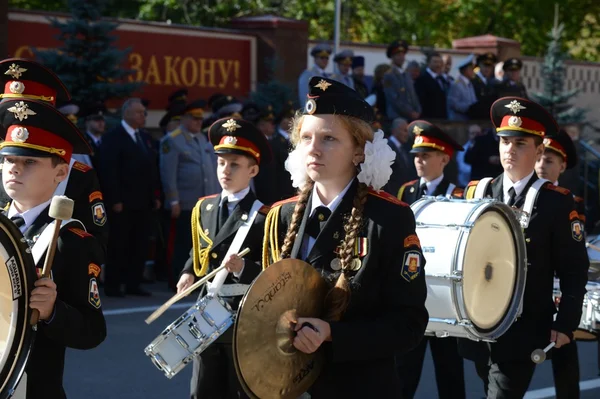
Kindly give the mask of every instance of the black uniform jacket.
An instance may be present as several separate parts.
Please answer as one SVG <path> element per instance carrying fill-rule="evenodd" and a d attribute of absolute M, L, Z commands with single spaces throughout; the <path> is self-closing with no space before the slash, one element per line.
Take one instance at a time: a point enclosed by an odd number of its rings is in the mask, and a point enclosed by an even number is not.
<path fill-rule="evenodd" d="M 580 322 L 583 298 L 586 292 L 587 272 L 589 261 L 577 213 L 574 209 L 573 197 L 568 190 L 548 182 L 541 188 L 531 216 L 528 228 L 524 230 L 527 254 L 527 275 L 522 307 L 522 314 L 503 336 L 499 337 L 496 343 L 486 344 L 460 339 L 460 348 L 463 355 L 469 359 L 478 360 L 488 359 L 491 353 L 491 362 L 515 361 L 530 361 L 531 352 L 536 349 L 546 347 L 550 341 L 550 330 L 553 329 L 572 337 Z M 502 174 L 489 184 L 487 196 L 503 201 Z M 560 288 L 562 295 L 556 321 L 552 321 L 557 309 L 553 300 L 553 283 L 555 275 L 560 279 Z M 527 190 L 539 178 L 534 174 L 521 194 L 516 197 L 515 206 L 519 208 L 523 207 Z M 470 197 L 472 181 L 465 192 Z"/>
<path fill-rule="evenodd" d="M 63 376 L 66 348 L 89 349 L 96 347 L 104 341 L 107 332 L 99 295 L 97 280 L 100 273 L 100 266 L 104 261 L 104 252 L 95 237 L 81 229 L 79 224 L 73 223 L 73 227 L 67 226 L 61 229 L 50 275 L 57 286 L 57 296 L 54 313 L 50 320 L 39 322 L 32 350 L 25 369 L 27 376 L 27 399 L 50 398 L 57 399 L 66 398 L 63 386 Z M 45 228 L 53 219 L 49 216 L 47 207 L 23 234 L 31 246 Z M 42 257 L 37 265 L 39 276 L 43 267 L 45 256 Z"/>
<path fill-rule="evenodd" d="M 423 195 L 420 188 L 420 178 L 403 184 L 397 194 L 398 199 L 408 204 L 412 204 L 422 197 Z M 450 184 L 450 180 L 444 177 L 438 185 L 433 193 L 426 195 L 429 196 L 446 196 Z M 463 190 L 457 187 L 452 190 L 451 196 L 455 198 L 462 198 Z"/>
<path fill-rule="evenodd" d="M 415 219 L 410 207 L 385 192 L 370 192 L 364 207 L 364 224 L 358 236 L 366 245 L 366 254 L 361 259 L 361 269 L 348 272 L 351 294 L 349 306 L 339 322 L 330 322 L 332 341 L 323 343 L 327 363 L 310 392 L 312 398 L 333 398 L 400 397 L 399 378 L 396 371 L 394 357 L 406 353 L 415 347 L 423 337 L 428 320 L 428 313 L 425 307 L 426 291 L 424 267 L 425 263 L 415 231 Z M 333 284 L 341 272 L 334 272 L 330 265 L 336 255 L 334 251 L 341 243 L 344 236 L 344 222 L 350 213 L 358 184 L 356 179 L 322 229 L 305 261 L 321 272 L 325 280 Z M 276 241 L 282 245 L 296 205 L 297 197 L 273 205 L 267 220 L 266 237 L 268 248 Z M 310 210 L 310 197 L 291 254 L 291 258 L 298 258 Z M 273 251 L 264 255 L 270 262 L 274 261 Z"/>
<path fill-rule="evenodd" d="M 239 228 L 248 220 L 252 206 L 257 197 L 250 191 L 247 196 L 240 201 L 228 218 L 222 229 L 217 232 L 219 208 L 222 195 L 215 195 L 201 198 L 201 209 L 199 226 L 212 242 L 208 242 L 200 235 L 200 244 L 202 249 L 209 248 L 208 259 L 209 265 L 207 273 L 219 267 L 223 261 L 228 250 Z M 245 265 L 239 278 L 235 277 L 233 273 L 229 274 L 224 284 L 251 284 L 258 275 L 262 269 L 260 262 L 264 229 L 265 216 L 269 207 L 263 206 L 257 215 L 240 249 L 250 248 L 250 253 L 244 257 Z M 237 309 L 242 296 L 224 298 L 234 309 Z M 189 273 L 195 275 L 191 256 L 187 261 L 182 273 Z"/>
<path fill-rule="evenodd" d="M 496 84 L 494 89 L 495 89 L 498 98 L 510 96 L 514 96 L 526 99 L 528 99 L 528 95 L 526 87 L 524 86 L 522 82 L 513 82 L 507 79 L 504 79 Z"/>

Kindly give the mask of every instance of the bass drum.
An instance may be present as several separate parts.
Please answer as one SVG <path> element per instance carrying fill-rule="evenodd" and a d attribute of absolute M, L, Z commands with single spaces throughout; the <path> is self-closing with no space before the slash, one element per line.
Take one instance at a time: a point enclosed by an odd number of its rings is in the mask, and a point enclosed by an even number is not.
<path fill-rule="evenodd" d="M 522 229 L 512 209 L 503 203 L 489 199 L 473 200 L 457 200 L 440 197 L 424 197 L 411 205 L 416 221 L 416 230 L 426 262 L 427 299 L 426 306 L 430 316 L 426 334 L 441 337 L 457 337 L 492 342 L 506 332 L 520 314 L 526 278 L 526 247 Z"/>
<path fill-rule="evenodd" d="M 23 374 L 25 367 L 34 338 L 34 332 L 29 323 L 31 312 L 29 305 L 29 296 L 35 280 L 35 265 L 28 245 L 17 227 L 4 215 L 0 214 L 0 278 L 0 399 L 10 398 Z"/>

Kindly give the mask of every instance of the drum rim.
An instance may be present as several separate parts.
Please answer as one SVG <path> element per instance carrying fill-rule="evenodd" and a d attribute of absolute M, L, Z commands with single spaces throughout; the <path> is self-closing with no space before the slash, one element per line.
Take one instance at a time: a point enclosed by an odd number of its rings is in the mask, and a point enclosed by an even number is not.
<path fill-rule="evenodd" d="M 489 207 L 485 207 L 477 216 L 495 209 L 499 210 L 501 215 L 507 220 L 510 225 L 517 255 L 517 261 L 521 267 L 516 267 L 517 273 L 513 287 L 513 292 L 518 295 L 512 295 L 510 303 L 502 319 L 495 325 L 488 329 L 483 329 L 473 324 L 473 328 L 480 334 L 477 335 L 489 339 L 496 339 L 505 333 L 512 325 L 521 312 L 522 303 L 526 282 L 527 273 L 526 252 L 526 245 L 523 230 L 512 209 L 507 205 L 498 201 L 496 202 L 491 202 Z"/>
<path fill-rule="evenodd" d="M 31 350 L 35 336 L 33 328 L 29 325 L 29 321 L 32 311 L 29 307 L 29 296 L 35 281 L 35 274 L 30 271 L 35 271 L 36 269 L 31 253 L 27 251 L 29 248 L 21 231 L 4 215 L 0 213 L 0 228 L 3 234 L 7 235 L 10 239 L 19 257 L 20 263 L 24 267 L 18 271 L 23 272 L 22 279 L 24 285 L 23 290 L 23 295 L 18 299 L 24 303 L 26 311 L 18 315 L 17 326 L 21 328 L 18 339 L 13 342 L 9 350 L 10 356 L 15 359 L 6 363 L 11 365 L 10 369 L 6 370 L 6 376 L 4 369 L 0 368 L 0 373 L 5 379 L 0 386 L 0 398 L 4 398 L 4 395 L 9 395 L 12 390 L 16 388 L 24 372 Z"/>

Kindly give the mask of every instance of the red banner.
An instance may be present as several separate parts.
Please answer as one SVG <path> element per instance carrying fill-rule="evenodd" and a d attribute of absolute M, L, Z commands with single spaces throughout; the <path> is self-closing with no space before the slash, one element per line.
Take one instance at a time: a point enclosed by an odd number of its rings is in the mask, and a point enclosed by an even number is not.
<path fill-rule="evenodd" d="M 113 33 L 117 38 L 115 45 L 120 49 L 131 48 L 125 67 L 135 70 L 129 80 L 145 82 L 144 86 L 136 95 L 150 100 L 150 109 L 164 109 L 170 93 L 181 88 L 187 88 L 189 92 L 188 99 L 206 98 L 215 93 L 222 93 L 244 98 L 254 87 L 256 79 L 256 38 L 251 35 L 219 30 L 217 31 L 170 25 L 161 23 L 144 23 L 132 21 L 120 24 Z M 8 24 L 9 30 L 8 48 L 10 56 L 28 58 L 33 58 L 30 48 L 58 48 L 61 44 L 54 38 L 59 31 L 49 25 L 48 14 L 10 11 Z"/>

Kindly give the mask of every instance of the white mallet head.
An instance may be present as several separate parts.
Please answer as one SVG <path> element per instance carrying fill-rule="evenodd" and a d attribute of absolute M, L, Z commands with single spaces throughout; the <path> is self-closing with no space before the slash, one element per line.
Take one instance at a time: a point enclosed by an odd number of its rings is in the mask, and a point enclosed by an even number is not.
<path fill-rule="evenodd" d="M 70 220 L 73 214 L 74 204 L 73 200 L 65 196 L 54 196 L 52 199 L 49 210 L 49 216 L 55 219 L 60 220 Z"/>

